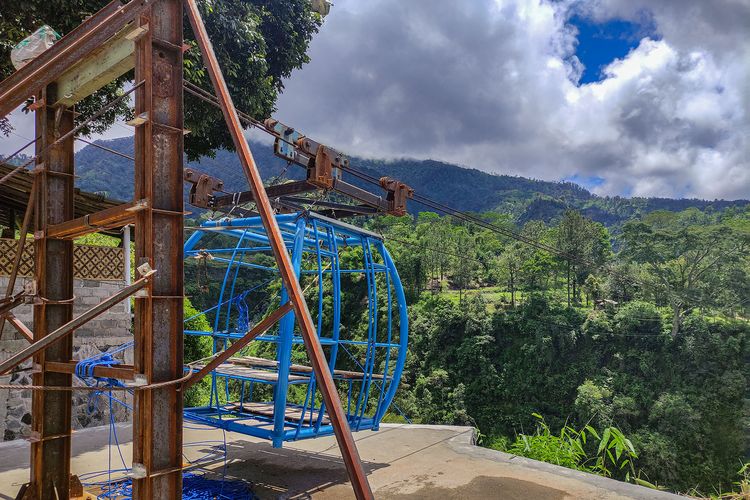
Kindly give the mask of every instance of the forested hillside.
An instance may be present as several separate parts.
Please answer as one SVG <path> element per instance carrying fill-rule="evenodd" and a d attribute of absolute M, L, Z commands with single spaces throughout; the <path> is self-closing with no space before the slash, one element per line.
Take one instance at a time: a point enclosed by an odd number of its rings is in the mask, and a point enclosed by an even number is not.
<path fill-rule="evenodd" d="M 366 222 L 369 228 L 383 234 L 405 284 L 410 311 L 410 346 L 404 378 L 395 401 L 400 411 L 413 422 L 477 426 L 483 445 L 582 470 L 680 492 L 708 495 L 732 490 L 742 464 L 750 460 L 748 381 L 750 374 L 750 259 L 750 212 L 746 202 L 711 202 L 695 200 L 600 198 L 571 183 L 554 183 L 490 174 L 430 161 L 383 162 L 358 159 L 357 166 L 373 176 L 391 175 L 454 207 L 480 213 L 485 220 L 545 245 L 540 249 L 477 226 L 412 207 L 414 214 L 403 218 L 379 217 Z M 128 161 L 88 147 L 78 154 L 78 171 L 83 189 L 108 191 L 112 197 L 129 198 L 132 194 L 115 190 L 132 171 Z M 199 311 L 211 306 L 216 286 L 195 262 L 186 262 L 186 294 Z M 194 167 L 224 179 L 229 189 L 243 189 L 244 183 L 232 153 L 222 152 Z M 256 157 L 266 179 L 281 174 L 286 166 L 273 157 L 268 146 L 255 145 Z M 365 324 L 366 303 L 344 294 L 344 314 L 352 324 Z M 211 346 L 188 345 L 188 358 L 205 357 Z M 128 153 L 125 139 L 107 144 Z M 299 177 L 301 169 L 291 166 L 287 173 Z M 387 418 L 403 421 L 396 411 Z"/>
<path fill-rule="evenodd" d="M 461 210 L 478 212 L 493 211 L 511 214 L 516 222 L 521 224 L 533 220 L 541 220 L 548 223 L 559 218 L 566 208 L 575 208 L 588 217 L 609 227 L 618 227 L 629 219 L 657 210 L 680 211 L 691 207 L 706 211 L 719 211 L 729 207 L 745 207 L 749 201 L 711 201 L 688 199 L 597 197 L 578 185 L 570 182 L 549 182 L 511 176 L 497 175 L 430 160 L 412 160 L 380 161 L 354 158 L 351 163 L 375 178 L 385 175 L 400 179 L 435 200 Z M 112 199 L 131 199 L 133 167 L 130 160 L 87 145 L 76 156 L 78 184 L 84 190 L 105 192 Z M 219 150 L 214 158 L 204 157 L 198 162 L 191 162 L 190 166 L 224 180 L 228 190 L 245 190 L 247 185 L 235 153 Z M 264 178 L 275 177 L 282 173 L 289 178 L 299 178 L 303 175 L 302 168 L 292 165 L 285 170 L 286 162 L 274 157 L 271 145 L 254 143 L 253 151 Z M 100 142 L 107 147 L 131 155 L 134 151 L 131 137 Z M 413 202 L 409 208 L 414 214 L 426 208 Z M 351 183 L 358 184 L 357 179 L 348 178 Z"/>
<path fill-rule="evenodd" d="M 414 420 L 432 423 L 475 425 L 484 435 L 484 445 L 583 470 L 701 495 L 730 490 L 743 463 L 748 461 L 748 378 L 750 374 L 750 311 L 747 297 L 750 290 L 750 212 L 710 214 L 693 208 L 679 213 L 660 211 L 626 223 L 615 239 L 605 227 L 570 209 L 552 226 L 533 220 L 519 229 L 526 237 L 542 242 L 555 251 L 540 250 L 484 229 L 425 212 L 415 219 L 376 218 L 371 226 L 384 234 L 410 294 L 411 337 L 405 384 L 396 403 Z"/>

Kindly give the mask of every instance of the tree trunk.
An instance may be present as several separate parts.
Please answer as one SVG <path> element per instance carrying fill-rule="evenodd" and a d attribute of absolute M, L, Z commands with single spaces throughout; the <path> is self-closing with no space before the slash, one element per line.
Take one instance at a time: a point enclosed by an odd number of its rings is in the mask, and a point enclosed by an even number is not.
<path fill-rule="evenodd" d="M 672 307 L 673 311 L 673 315 L 672 330 L 671 334 L 672 338 L 676 338 L 679 332 L 681 326 L 682 320 L 682 311 L 680 305 L 673 305 Z"/>

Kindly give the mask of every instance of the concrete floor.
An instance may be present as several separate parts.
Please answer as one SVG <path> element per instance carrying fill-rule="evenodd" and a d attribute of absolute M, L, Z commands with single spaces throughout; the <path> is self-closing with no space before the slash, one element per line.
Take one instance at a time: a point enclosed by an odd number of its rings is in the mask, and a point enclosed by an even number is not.
<path fill-rule="evenodd" d="M 555 500 L 675 499 L 681 497 L 473 446 L 473 429 L 466 427 L 406 425 L 384 425 L 379 432 L 363 431 L 354 435 L 375 495 L 379 499 L 464 499 Z M 350 499 L 352 494 L 335 440 L 331 437 L 302 441 L 275 450 L 266 442 L 235 433 L 227 433 L 228 464 L 227 476 L 251 482 L 254 493 L 265 499 Z M 21 441 L 0 444 L 0 499 L 14 499 L 20 485 L 28 480 L 28 443 Z M 107 468 L 108 427 L 75 432 L 73 471 L 78 474 Z M 209 441 L 217 442 L 186 447 L 186 456 L 189 460 L 206 454 L 212 444 L 219 444 L 224 439 L 220 430 L 192 427 L 185 432 L 185 444 Z M 121 441 L 130 441 L 130 427 L 124 426 L 117 432 Z M 130 462 L 131 446 L 126 443 L 122 448 L 126 462 Z M 205 467 L 221 471 L 223 461 L 217 460 Z M 117 468 L 120 458 L 113 452 L 113 468 Z"/>

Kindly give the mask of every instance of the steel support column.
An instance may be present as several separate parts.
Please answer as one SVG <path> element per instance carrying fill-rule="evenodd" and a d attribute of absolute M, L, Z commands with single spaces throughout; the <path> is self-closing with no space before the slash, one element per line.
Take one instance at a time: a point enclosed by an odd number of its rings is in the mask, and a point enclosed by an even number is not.
<path fill-rule="evenodd" d="M 286 290 L 294 309 L 295 316 L 307 349 L 308 355 L 320 389 L 356 498 L 362 500 L 374 498 L 355 443 L 313 321 L 306 303 L 303 291 L 295 273 L 261 177 L 244 134 L 242 126 L 195 0 L 185 0 L 186 12 L 217 95 L 218 100 L 255 200 Z"/>
<path fill-rule="evenodd" d="M 174 380 L 183 376 L 183 130 L 183 113 L 182 4 L 180 0 L 162 0 L 153 4 L 138 21 L 149 28 L 136 43 L 135 81 L 144 82 L 135 95 L 136 115 L 146 119 L 135 128 L 135 199 L 146 201 L 147 207 L 137 213 L 135 227 L 136 265 L 146 262 L 158 271 L 141 297 L 136 297 L 135 312 L 135 372 L 144 374 L 150 384 Z M 176 499 L 182 496 L 182 394 L 176 385 L 166 385 L 153 390 L 137 391 L 135 396 L 133 462 L 144 465 L 146 477 L 134 479 L 133 496 L 137 499 Z"/>
<path fill-rule="evenodd" d="M 34 305 L 34 340 L 38 341 L 60 326 L 70 321 L 73 313 L 73 242 L 45 237 L 45 231 L 50 225 L 63 223 L 74 218 L 74 141 L 72 136 L 48 149 L 36 162 L 38 194 L 35 200 L 35 277 L 41 302 Z M 71 393 L 67 391 L 34 391 L 32 398 L 32 429 L 41 437 L 40 441 L 31 444 L 31 489 L 39 500 L 67 499 L 69 494 L 70 474 Z M 42 139 L 36 142 L 37 154 L 73 128 L 74 120 L 72 110 L 43 106 L 36 111 L 36 136 Z M 34 356 L 34 363 L 43 368 L 46 361 L 67 362 L 72 358 L 72 334 Z M 71 375 L 44 371 L 33 375 L 34 385 L 57 386 L 71 386 Z M 41 93 L 42 102 L 54 102 L 56 90 L 52 84 Z"/>

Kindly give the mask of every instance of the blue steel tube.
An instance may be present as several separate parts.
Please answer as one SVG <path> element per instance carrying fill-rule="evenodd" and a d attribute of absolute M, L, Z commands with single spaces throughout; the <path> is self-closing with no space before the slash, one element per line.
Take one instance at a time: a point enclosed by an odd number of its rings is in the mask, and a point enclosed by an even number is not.
<path fill-rule="evenodd" d="M 392 277 L 392 282 L 394 289 L 396 301 L 398 305 L 399 321 L 399 340 L 400 348 L 393 375 L 390 382 L 386 395 L 375 416 L 375 421 L 380 422 L 385 412 L 390 405 L 394 397 L 402 375 L 406 359 L 408 340 L 408 332 L 409 328 L 408 319 L 408 313 L 404 290 L 395 265 L 388 251 L 383 246 L 383 257 L 387 268 Z"/>
<path fill-rule="evenodd" d="M 278 377 L 274 393 L 274 427 L 272 439 L 273 447 L 278 448 L 282 447 L 284 438 L 286 407 L 291 359 L 292 340 L 295 321 L 294 313 L 290 312 L 279 321 L 279 336 L 280 340 L 277 345 Z M 300 274 L 306 223 L 305 217 L 298 217 L 296 225 L 297 230 L 292 255 L 292 259 L 295 275 L 299 278 Z M 285 304 L 289 299 L 287 290 L 282 288 L 281 299 L 281 305 Z"/>

